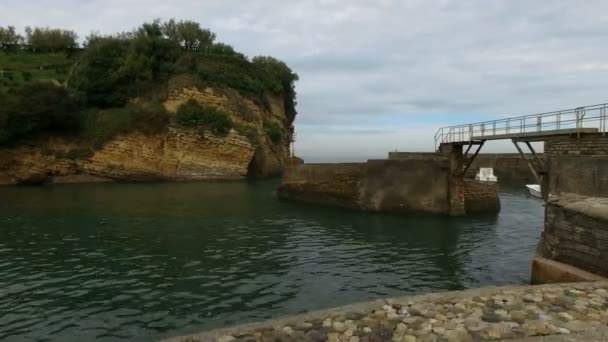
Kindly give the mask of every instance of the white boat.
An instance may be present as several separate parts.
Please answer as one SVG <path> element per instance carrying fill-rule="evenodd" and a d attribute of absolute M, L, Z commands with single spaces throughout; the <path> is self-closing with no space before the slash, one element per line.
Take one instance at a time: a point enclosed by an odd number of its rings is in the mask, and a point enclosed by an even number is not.
<path fill-rule="evenodd" d="M 484 182 L 497 182 L 498 180 L 496 176 L 495 176 L 493 172 L 493 168 L 480 168 L 479 171 L 476 176 L 476 180 Z"/>
<path fill-rule="evenodd" d="M 526 187 L 531 195 L 540 198 L 542 198 L 541 187 L 539 184 L 527 184 Z"/>

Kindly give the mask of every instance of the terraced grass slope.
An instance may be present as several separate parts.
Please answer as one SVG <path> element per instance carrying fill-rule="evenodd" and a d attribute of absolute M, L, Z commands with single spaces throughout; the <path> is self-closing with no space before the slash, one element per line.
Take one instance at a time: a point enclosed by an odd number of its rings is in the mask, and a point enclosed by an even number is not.
<path fill-rule="evenodd" d="M 0 51 L 0 93 L 10 93 L 24 84 L 37 80 L 54 80 L 62 83 L 67 79 L 70 69 L 76 61 L 78 57 L 78 53 L 71 53 L 61 52 L 49 53 L 26 51 Z"/>

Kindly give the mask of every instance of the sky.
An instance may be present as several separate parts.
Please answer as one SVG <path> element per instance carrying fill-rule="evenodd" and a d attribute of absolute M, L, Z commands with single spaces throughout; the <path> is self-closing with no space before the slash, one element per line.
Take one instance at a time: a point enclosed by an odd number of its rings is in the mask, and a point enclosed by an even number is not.
<path fill-rule="evenodd" d="M 607 102 L 608 66 L 608 1 L 530 0 L 521 1 L 455 0 L 298 0 L 198 0 L 80 0 L 26 1 L 0 0 L 0 25 L 58 27 L 75 30 L 83 37 L 91 32 L 112 33 L 128 30 L 155 18 L 193 20 L 217 33 L 218 40 L 229 44 L 249 56 L 270 55 L 282 59 L 299 74 L 296 153 L 308 161 L 353 161 L 385 157 L 388 151 L 433 151 L 435 130 L 443 126 L 556 110 Z M 494 142 L 484 147 L 484 152 L 515 152 L 514 147 L 504 142 Z"/>

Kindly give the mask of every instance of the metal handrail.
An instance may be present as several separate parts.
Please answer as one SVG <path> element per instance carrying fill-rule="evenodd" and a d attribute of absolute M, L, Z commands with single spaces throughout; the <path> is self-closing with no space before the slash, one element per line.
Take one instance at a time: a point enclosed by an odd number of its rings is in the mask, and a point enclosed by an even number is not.
<path fill-rule="evenodd" d="M 438 148 L 439 144 L 451 142 L 471 142 L 477 140 L 484 140 L 483 137 L 497 136 L 506 134 L 513 135 L 523 134 L 537 132 L 545 132 L 550 130 L 596 128 L 605 136 L 608 128 L 608 103 L 563 110 L 491 120 L 468 124 L 444 127 L 440 128 L 435 135 L 435 147 Z"/>

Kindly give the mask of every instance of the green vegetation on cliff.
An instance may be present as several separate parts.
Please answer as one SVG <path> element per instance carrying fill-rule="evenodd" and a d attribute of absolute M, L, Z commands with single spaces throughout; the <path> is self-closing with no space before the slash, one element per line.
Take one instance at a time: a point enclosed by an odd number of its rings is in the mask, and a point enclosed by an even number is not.
<path fill-rule="evenodd" d="M 0 28 L 0 144 L 13 144 L 24 138 L 44 134 L 60 134 L 86 140 L 99 145 L 119 134 L 137 130 L 147 133 L 166 128 L 171 120 L 182 126 L 206 129 L 220 135 L 226 134 L 234 126 L 229 117 L 219 109 L 190 102 L 182 106 L 174 117 L 170 116 L 160 104 L 168 95 L 168 81 L 174 76 L 187 75 L 200 87 L 231 88 L 262 106 L 269 108 L 268 95 L 277 95 L 283 97 L 289 124 L 295 117 L 296 95 L 294 85 L 298 77 L 286 64 L 272 57 L 255 57 L 251 60 L 228 45 L 216 41 L 216 35 L 193 21 L 155 20 L 129 32 L 103 36 L 93 34 L 87 37 L 82 48 L 78 47 L 76 34 L 72 31 L 44 28 L 27 29 L 25 39 L 12 28 Z M 283 140 L 284 131 L 271 126 L 269 135 L 274 144 Z"/>
<path fill-rule="evenodd" d="M 220 135 L 226 135 L 232 127 L 232 123 L 226 113 L 214 107 L 202 105 L 191 99 L 180 106 L 176 114 L 176 121 L 181 125 L 187 127 L 197 127 L 211 130 L 214 133 Z"/>

